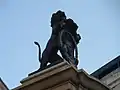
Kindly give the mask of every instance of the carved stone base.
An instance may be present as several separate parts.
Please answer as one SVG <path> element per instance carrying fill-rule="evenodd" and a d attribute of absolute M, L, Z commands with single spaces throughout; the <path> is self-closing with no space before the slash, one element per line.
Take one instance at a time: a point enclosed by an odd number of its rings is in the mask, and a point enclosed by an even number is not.
<path fill-rule="evenodd" d="M 89 75 L 83 70 L 82 69 L 78 70 L 73 66 L 66 62 L 62 62 L 58 64 L 46 69 L 39 72 L 35 74 L 29 76 L 21 81 L 21 85 L 13 89 L 14 90 L 109 90 L 111 89 L 100 82 L 100 81 L 96 79 Z"/>

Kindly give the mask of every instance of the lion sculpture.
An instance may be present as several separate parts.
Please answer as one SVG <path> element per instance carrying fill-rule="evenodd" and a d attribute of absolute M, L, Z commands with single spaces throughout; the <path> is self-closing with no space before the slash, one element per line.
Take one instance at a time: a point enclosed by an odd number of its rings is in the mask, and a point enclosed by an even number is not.
<path fill-rule="evenodd" d="M 41 51 L 40 46 L 38 42 L 33 42 L 38 46 L 39 50 L 39 62 L 41 63 L 39 71 L 40 70 L 42 70 L 48 67 L 48 63 L 49 61 L 50 65 L 54 65 L 55 64 L 63 61 L 63 58 L 70 63 L 71 61 L 77 68 L 78 62 L 78 56 L 77 45 L 79 42 L 79 41 L 81 38 L 79 34 L 77 34 L 77 31 L 78 27 L 76 23 L 71 19 L 66 19 L 66 17 L 65 13 L 59 10 L 60 11 L 56 11 L 58 12 L 52 14 L 51 21 L 52 33 L 50 38 L 42 54 L 42 57 L 41 55 Z M 59 50 L 62 56 L 62 57 L 57 54 L 58 50 Z M 76 57 L 74 54 L 75 51 Z"/>

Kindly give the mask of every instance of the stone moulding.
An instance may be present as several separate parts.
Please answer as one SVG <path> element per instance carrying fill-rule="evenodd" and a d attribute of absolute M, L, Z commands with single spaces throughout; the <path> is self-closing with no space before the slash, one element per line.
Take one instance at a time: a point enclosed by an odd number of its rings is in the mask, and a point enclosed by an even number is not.
<path fill-rule="evenodd" d="M 63 62 L 58 64 L 42 71 L 30 76 L 29 76 L 21 81 L 21 85 L 11 90 L 77 90 L 75 89 L 83 90 L 85 90 L 81 88 L 85 88 L 89 90 L 110 90 L 110 88 L 109 87 L 105 85 L 97 79 L 93 77 L 86 73 L 83 69 L 77 70 L 78 69 L 73 66 L 75 65 L 70 64 L 65 61 Z"/>

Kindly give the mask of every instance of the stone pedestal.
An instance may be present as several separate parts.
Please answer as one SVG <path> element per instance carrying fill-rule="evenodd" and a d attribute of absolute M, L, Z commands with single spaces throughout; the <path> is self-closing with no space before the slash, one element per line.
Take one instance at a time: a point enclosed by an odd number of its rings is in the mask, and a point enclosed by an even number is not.
<path fill-rule="evenodd" d="M 97 80 L 91 76 L 88 75 L 85 71 L 81 69 L 82 70 L 78 70 L 73 66 L 66 62 L 61 62 L 63 63 L 60 63 L 49 68 L 41 71 L 33 75 L 29 76 L 21 81 L 21 85 L 13 89 L 14 90 L 110 90 L 109 87 L 108 87 L 103 84 L 98 80 Z"/>

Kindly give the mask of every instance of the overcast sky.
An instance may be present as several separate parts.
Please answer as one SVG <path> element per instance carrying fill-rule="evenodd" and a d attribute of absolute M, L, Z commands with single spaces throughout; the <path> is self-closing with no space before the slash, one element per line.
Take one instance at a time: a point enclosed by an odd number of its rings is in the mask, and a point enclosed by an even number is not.
<path fill-rule="evenodd" d="M 72 18 L 77 24 L 79 26 L 78 31 L 82 38 L 78 46 L 79 52 L 79 62 L 78 69 L 83 68 L 86 72 L 91 73 L 93 72 L 105 64 L 119 55 L 120 55 L 120 34 L 119 36 L 120 30 L 120 0 L 58 0 L 4 0 L 0 0 L 0 43 L 1 41 L 0 48 L 0 76 L 10 89 L 11 88 L 18 86 L 20 81 L 21 80 L 26 77 L 30 73 L 38 69 L 39 68 L 39 64 L 37 56 L 37 48 L 34 44 L 33 42 L 35 41 L 39 41 L 43 51 L 49 38 L 51 34 L 50 20 L 52 13 L 57 11 L 58 10 L 64 10 L 68 18 Z"/>

